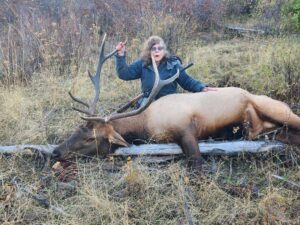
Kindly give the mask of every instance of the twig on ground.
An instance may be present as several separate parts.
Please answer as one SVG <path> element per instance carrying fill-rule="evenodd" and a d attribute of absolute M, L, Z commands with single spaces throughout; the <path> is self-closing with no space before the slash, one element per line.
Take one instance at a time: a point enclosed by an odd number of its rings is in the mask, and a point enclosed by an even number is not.
<path fill-rule="evenodd" d="M 190 211 L 190 208 L 185 195 L 188 193 L 185 193 L 190 191 L 186 189 L 188 188 L 186 187 L 185 186 L 185 182 L 189 182 L 187 181 L 183 182 L 179 182 L 181 183 L 180 187 L 181 185 L 181 192 L 182 198 L 184 205 L 183 204 L 184 208 L 184 211 L 187 221 L 189 225 L 194 225 L 193 219 L 192 215 Z"/>
<path fill-rule="evenodd" d="M 41 206 L 45 208 L 49 209 L 59 214 L 63 215 L 67 215 L 67 214 L 62 208 L 52 205 L 47 198 L 39 195 L 33 194 L 31 190 L 27 187 L 23 187 L 21 188 L 18 184 L 16 180 L 16 178 L 15 176 L 12 180 L 12 182 L 17 189 L 22 192 L 28 195 L 33 199 Z"/>
<path fill-rule="evenodd" d="M 271 176 L 277 179 L 284 181 L 290 185 L 294 186 L 298 188 L 300 188 L 300 183 L 299 183 L 292 181 L 286 179 L 286 178 L 276 175 L 272 174 Z"/>

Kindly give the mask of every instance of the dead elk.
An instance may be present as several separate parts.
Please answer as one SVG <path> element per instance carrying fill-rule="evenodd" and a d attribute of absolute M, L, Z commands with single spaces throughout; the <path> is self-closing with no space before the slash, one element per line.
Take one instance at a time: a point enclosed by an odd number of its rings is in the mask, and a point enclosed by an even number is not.
<path fill-rule="evenodd" d="M 105 36 L 100 47 L 100 56 L 96 75 L 90 76 L 95 87 L 95 97 L 91 104 L 87 104 L 71 95 L 72 99 L 86 106 L 89 110 L 75 109 L 88 115 L 82 118 L 87 121 L 85 125 L 81 125 L 72 135 L 55 149 L 53 153 L 53 157 L 58 158 L 64 158 L 71 152 L 79 154 L 96 154 L 103 156 L 113 152 L 117 146 L 127 146 L 135 140 L 139 139 L 148 141 L 153 140 L 160 143 L 173 142 L 177 143 L 182 149 L 189 162 L 196 162 L 201 160 L 198 144 L 198 140 L 207 138 L 214 135 L 224 128 L 237 124 L 247 124 L 247 135 L 248 139 L 252 139 L 263 132 L 285 126 L 296 132 L 290 136 L 281 133 L 278 137 L 282 141 L 292 144 L 300 145 L 300 118 L 284 103 L 265 96 L 254 95 L 242 89 L 233 87 L 222 88 L 218 88 L 217 91 L 194 93 L 174 94 L 163 97 L 150 104 L 163 85 L 174 81 L 179 75 L 179 71 L 170 79 L 161 81 L 154 60 L 152 60 L 153 66 L 155 73 L 155 82 L 153 88 L 146 104 L 135 110 L 128 112 L 114 113 L 106 117 L 95 116 L 96 104 L 99 98 L 99 93 L 100 89 L 99 84 L 101 67 L 105 61 L 115 53 L 115 51 L 104 57 L 104 50 Z"/>

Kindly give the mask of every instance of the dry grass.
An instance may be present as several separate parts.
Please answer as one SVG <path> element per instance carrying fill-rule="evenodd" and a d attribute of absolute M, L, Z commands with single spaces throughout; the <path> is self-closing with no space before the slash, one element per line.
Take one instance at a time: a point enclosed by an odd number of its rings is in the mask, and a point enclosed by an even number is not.
<path fill-rule="evenodd" d="M 269 38 L 246 38 L 242 41 L 238 39 L 234 39 L 229 41 L 223 41 L 216 44 L 210 44 L 199 49 L 196 44 L 192 46 L 186 58 L 189 61 L 196 62 L 194 67 L 190 69 L 191 73 L 196 75 L 197 79 L 202 79 L 216 86 L 239 86 L 257 94 L 265 94 L 284 101 L 289 100 L 288 95 L 292 85 L 300 82 L 299 77 L 300 45 L 298 37 L 275 38 L 271 37 Z M 297 103 L 300 98 L 299 90 L 294 91 L 293 98 Z"/>
<path fill-rule="evenodd" d="M 103 168 L 107 162 L 94 159 L 86 161 L 77 161 L 78 174 L 76 179 L 69 183 L 75 187 L 67 189 L 51 171 L 43 171 L 36 165 L 37 160 L 30 156 L 1 157 L 2 188 L 0 193 L 2 204 L 0 208 L 2 224 L 35 224 L 39 223 L 48 224 L 187 224 L 187 220 L 185 204 L 189 205 L 189 211 L 195 224 L 299 224 L 299 191 L 283 182 L 272 178 L 270 174 L 279 174 L 287 178 L 299 182 L 299 150 L 290 149 L 282 156 L 269 154 L 262 159 L 252 157 L 222 158 L 208 158 L 206 168 L 201 175 L 191 173 L 186 170 L 181 161 L 170 163 L 166 165 L 148 165 L 141 163 L 139 159 L 127 162 L 115 162 L 115 168 L 119 171 L 113 172 Z M 53 206 L 60 208 L 63 212 L 57 210 L 45 209 L 42 204 L 32 198 L 33 195 L 48 199 Z"/>
<path fill-rule="evenodd" d="M 79 159 L 71 169 L 66 169 L 65 177 L 70 177 L 70 182 L 62 181 L 62 177 L 50 170 L 41 168 L 41 157 L 36 154 L 0 155 L 0 224 L 187 224 L 187 211 L 185 204 L 189 206 L 189 211 L 195 224 L 299 224 L 300 198 L 299 189 L 290 186 L 285 182 L 274 179 L 271 174 L 277 174 L 289 180 L 300 182 L 299 167 L 300 153 L 298 148 L 289 147 L 284 153 L 253 156 L 228 157 L 222 158 L 208 157 L 201 175 L 187 171 L 182 160 L 161 165 L 145 164 L 138 158 L 132 162 L 115 158 L 114 171 L 107 168 L 112 166 L 112 162 L 98 159 Z M 230 40 L 204 46 L 200 44 L 189 45 L 188 55 L 178 48 L 178 54 L 183 56 L 185 62 L 192 61 L 196 64 L 189 72 L 205 82 L 217 85 L 237 85 L 253 91 L 279 97 L 290 104 L 299 102 L 299 91 L 293 89 L 293 97 L 290 98 L 290 88 L 299 85 L 299 70 L 300 46 L 299 37 L 282 38 Z M 0 87 L 0 118 L 1 128 L 0 135 L 1 145 L 10 145 L 30 143 L 55 143 L 67 136 L 80 122 L 78 114 L 70 109 L 72 104 L 67 93 L 68 89 L 83 99 L 88 99 L 93 93 L 85 72 L 86 66 L 82 63 L 79 69 L 71 70 L 71 75 L 55 76 L 53 71 L 45 70 L 34 75 L 29 86 L 20 86 Z M 139 82 L 121 82 L 115 75 L 113 61 L 109 61 L 103 70 L 101 97 L 102 106 L 99 112 L 103 114 L 139 93 Z M 55 208 L 50 208 L 45 199 Z"/>

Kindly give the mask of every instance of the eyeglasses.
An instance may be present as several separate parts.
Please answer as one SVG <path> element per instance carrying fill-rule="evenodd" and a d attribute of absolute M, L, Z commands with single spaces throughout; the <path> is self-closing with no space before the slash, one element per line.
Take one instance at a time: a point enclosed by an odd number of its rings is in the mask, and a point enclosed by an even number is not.
<path fill-rule="evenodd" d="M 153 46 L 151 49 L 151 51 L 162 51 L 164 48 L 161 46 L 157 47 Z"/>

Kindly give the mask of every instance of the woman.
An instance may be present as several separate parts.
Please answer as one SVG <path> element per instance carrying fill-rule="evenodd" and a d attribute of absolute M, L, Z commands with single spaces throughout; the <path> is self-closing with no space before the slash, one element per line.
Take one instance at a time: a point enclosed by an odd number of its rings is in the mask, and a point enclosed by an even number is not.
<path fill-rule="evenodd" d="M 177 69 L 182 70 L 183 67 L 179 59 L 175 56 L 170 56 L 167 50 L 163 39 L 157 36 L 152 36 L 144 43 L 144 48 L 141 55 L 141 58 L 129 65 L 126 64 L 126 59 L 125 44 L 121 41 L 116 47 L 117 51 L 116 58 L 116 67 L 117 73 L 120 79 L 127 80 L 141 79 L 141 86 L 144 98 L 148 97 L 152 89 L 154 82 L 154 73 L 152 65 L 151 56 L 153 56 L 156 62 L 161 79 L 164 80 L 169 78 L 174 75 L 177 71 Z M 156 99 L 166 95 L 176 93 L 177 83 L 184 89 L 191 92 L 197 92 L 215 90 L 215 89 L 207 87 L 201 82 L 196 80 L 191 77 L 184 71 L 181 71 L 179 76 L 174 82 L 167 85 L 162 88 L 156 97 Z M 142 103 L 139 101 L 139 105 Z"/>

